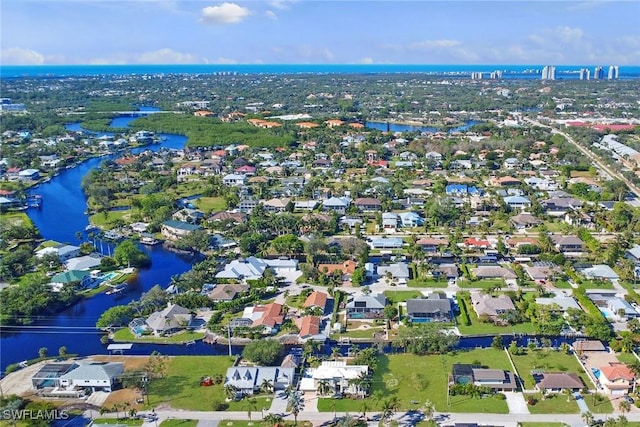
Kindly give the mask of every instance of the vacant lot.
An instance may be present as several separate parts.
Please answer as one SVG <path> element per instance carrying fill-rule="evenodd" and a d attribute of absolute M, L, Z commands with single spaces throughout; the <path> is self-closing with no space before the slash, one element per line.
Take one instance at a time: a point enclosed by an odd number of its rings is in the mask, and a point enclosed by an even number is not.
<path fill-rule="evenodd" d="M 578 363 L 574 355 L 558 351 L 547 349 L 541 349 L 537 350 L 526 350 L 525 354 L 521 355 L 512 355 L 512 358 L 518 372 L 524 383 L 526 390 L 533 390 L 535 385 L 531 370 L 542 370 L 548 372 L 561 372 L 574 373 L 578 374 L 586 386 L 592 385 L 584 371 Z"/>

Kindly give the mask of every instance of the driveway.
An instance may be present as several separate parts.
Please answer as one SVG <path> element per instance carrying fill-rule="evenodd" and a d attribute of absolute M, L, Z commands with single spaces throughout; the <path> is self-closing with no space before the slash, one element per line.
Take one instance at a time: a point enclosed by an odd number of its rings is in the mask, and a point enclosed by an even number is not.
<path fill-rule="evenodd" d="M 265 416 L 268 411 L 268 413 L 277 414 L 282 414 L 284 415 L 287 411 L 287 403 L 288 401 L 284 392 L 283 391 L 279 391 L 275 393 L 275 394 L 270 407 L 265 413 Z"/>
<path fill-rule="evenodd" d="M 506 392 L 502 393 L 506 396 L 506 402 L 508 406 L 510 414 L 528 414 L 530 413 L 526 402 L 523 393 L 517 392 Z"/>
<path fill-rule="evenodd" d="M 581 413 L 585 413 L 590 411 L 583 397 L 579 392 L 574 392 L 573 395 L 579 407 Z"/>

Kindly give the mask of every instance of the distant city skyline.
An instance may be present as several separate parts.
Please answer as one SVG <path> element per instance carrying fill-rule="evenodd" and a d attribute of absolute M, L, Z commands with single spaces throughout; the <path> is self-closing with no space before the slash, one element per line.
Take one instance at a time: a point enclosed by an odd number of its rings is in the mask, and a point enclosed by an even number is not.
<path fill-rule="evenodd" d="M 237 1 L 183 0 L 3 0 L 0 4 L 0 65 L 141 64 L 488 64 L 601 65 L 607 72 L 610 66 L 640 65 L 640 2 L 636 0 L 622 1 L 529 1 L 525 0 L 511 1 L 373 1 L 361 0 L 331 1 L 309 0 Z"/>

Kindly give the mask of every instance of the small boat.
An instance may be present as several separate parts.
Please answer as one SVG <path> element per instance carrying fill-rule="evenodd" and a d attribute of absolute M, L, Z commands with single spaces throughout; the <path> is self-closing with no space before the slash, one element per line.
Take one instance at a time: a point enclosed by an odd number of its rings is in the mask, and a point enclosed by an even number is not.
<path fill-rule="evenodd" d="M 106 295 L 110 295 L 115 294 L 122 292 L 125 288 L 125 286 L 124 285 L 121 285 L 114 287 L 105 292 Z"/>
<path fill-rule="evenodd" d="M 146 245 L 155 245 L 160 243 L 160 241 L 152 237 L 150 237 L 144 236 L 140 238 L 140 243 Z"/>

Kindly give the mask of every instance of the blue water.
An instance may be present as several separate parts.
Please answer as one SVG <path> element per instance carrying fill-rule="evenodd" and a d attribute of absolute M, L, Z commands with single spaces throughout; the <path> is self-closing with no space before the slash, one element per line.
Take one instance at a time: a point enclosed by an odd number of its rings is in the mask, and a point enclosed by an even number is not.
<path fill-rule="evenodd" d="M 434 133 L 442 130 L 434 127 L 420 126 L 401 124 L 381 122 L 365 122 L 365 126 L 370 129 L 376 129 L 382 131 L 387 131 L 387 127 L 390 132 L 423 132 Z M 454 132 L 463 132 L 469 129 L 473 126 L 482 122 L 473 120 L 469 120 L 463 125 L 449 130 L 449 133 Z"/>
<path fill-rule="evenodd" d="M 599 379 L 601 373 L 599 369 L 597 368 L 591 368 L 593 374 L 596 379 Z"/>
<path fill-rule="evenodd" d="M 459 65 L 427 64 L 243 64 L 231 65 L 209 64 L 194 64 L 192 65 L 50 65 L 28 66 L 0 66 L 0 74 L 3 78 L 96 75 L 115 75 L 182 74 L 212 74 L 217 75 L 270 74 L 316 74 L 320 73 L 333 74 L 419 73 L 457 75 L 467 75 L 472 72 L 480 72 L 489 73 L 496 70 L 502 70 L 504 79 L 540 79 L 543 65 Z M 582 68 L 592 69 L 597 65 L 610 65 L 608 64 L 591 64 L 587 65 L 568 65 L 555 67 L 557 79 L 579 79 L 578 71 Z M 620 79 L 640 78 L 640 66 L 620 66 Z"/>

